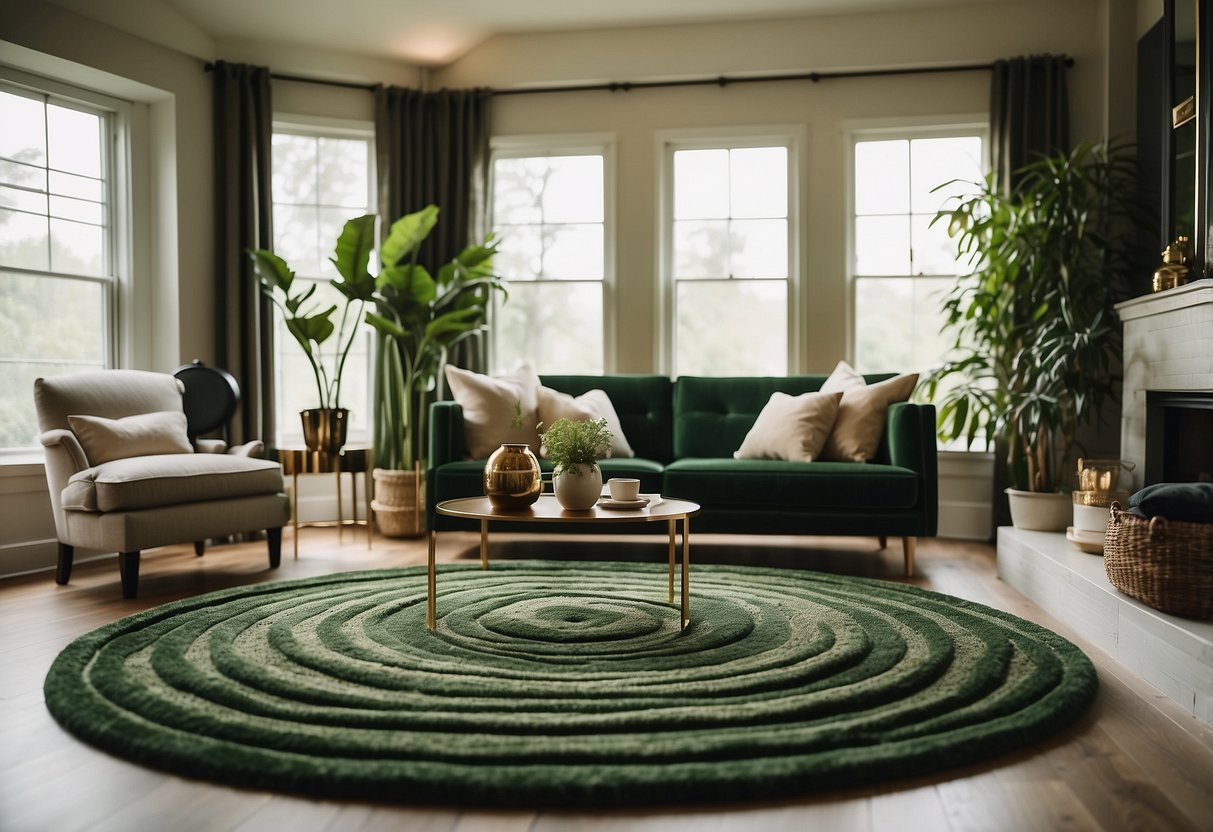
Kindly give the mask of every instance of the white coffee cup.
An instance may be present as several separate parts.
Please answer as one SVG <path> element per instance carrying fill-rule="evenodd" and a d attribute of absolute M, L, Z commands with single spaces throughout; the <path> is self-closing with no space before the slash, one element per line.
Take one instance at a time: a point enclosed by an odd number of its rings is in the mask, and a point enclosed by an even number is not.
<path fill-rule="evenodd" d="M 640 480 L 633 478 L 612 478 L 608 480 L 609 493 L 612 499 L 619 501 L 634 501 L 639 499 Z"/>

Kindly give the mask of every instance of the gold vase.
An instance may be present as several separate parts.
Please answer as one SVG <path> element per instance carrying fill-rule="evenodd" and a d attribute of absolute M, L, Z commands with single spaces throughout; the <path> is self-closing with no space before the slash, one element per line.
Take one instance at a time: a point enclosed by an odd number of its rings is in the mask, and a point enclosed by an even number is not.
<path fill-rule="evenodd" d="M 542 490 L 541 470 L 538 460 L 527 444 L 503 444 L 489 457 L 484 470 L 483 480 L 485 493 L 494 508 L 506 510 L 518 510 L 532 505 L 538 498 Z"/>
<path fill-rule="evenodd" d="M 308 450 L 335 453 L 339 452 L 346 442 L 349 410 L 344 408 L 318 408 L 300 411 L 305 444 Z"/>

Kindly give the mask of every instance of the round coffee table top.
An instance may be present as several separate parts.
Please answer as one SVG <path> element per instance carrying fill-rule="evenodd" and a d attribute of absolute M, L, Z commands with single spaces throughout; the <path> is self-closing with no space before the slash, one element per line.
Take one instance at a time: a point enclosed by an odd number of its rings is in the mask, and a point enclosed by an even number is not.
<path fill-rule="evenodd" d="M 507 510 L 494 508 L 487 497 L 470 497 L 443 501 L 434 508 L 439 514 L 470 519 L 501 521 L 581 523 L 638 522 L 665 521 L 689 517 L 699 512 L 701 507 L 696 502 L 657 495 L 642 495 L 650 500 L 649 505 L 638 509 L 608 509 L 600 504 L 583 511 L 565 510 L 552 494 L 542 494 L 534 504 L 523 509 Z"/>

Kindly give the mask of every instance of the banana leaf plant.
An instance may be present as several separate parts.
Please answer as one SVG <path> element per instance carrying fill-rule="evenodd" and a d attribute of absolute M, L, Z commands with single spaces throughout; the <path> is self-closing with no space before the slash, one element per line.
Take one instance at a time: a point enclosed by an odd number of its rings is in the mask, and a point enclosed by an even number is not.
<path fill-rule="evenodd" d="M 366 215 L 346 221 L 335 245 L 334 256 L 330 258 L 341 278 L 328 281 L 343 297 L 339 322 L 335 325 L 332 319 L 339 304 L 322 307 L 314 297 L 319 284 L 314 281 L 300 281 L 306 288 L 296 283 L 296 274 L 281 257 L 268 250 L 261 249 L 248 251 L 263 292 L 280 311 L 287 329 L 299 344 L 312 369 L 320 408 L 340 408 L 342 379 L 347 358 L 354 343 L 368 303 L 372 301 L 377 282 L 368 269 L 370 257 L 375 245 L 375 215 Z M 323 348 L 335 334 L 331 351 Z"/>
<path fill-rule="evenodd" d="M 498 243 L 491 235 L 483 244 L 469 245 L 433 275 L 417 261 L 419 247 L 436 225 L 440 209 L 432 205 L 394 221 L 380 248 L 381 269 L 376 280 L 375 311 L 367 311 L 366 320 L 377 332 L 374 440 L 375 467 L 410 470 L 421 457 L 429 405 L 450 349 L 457 343 L 486 331 L 487 310 L 494 291 L 506 294 L 505 285 L 491 270 Z"/>

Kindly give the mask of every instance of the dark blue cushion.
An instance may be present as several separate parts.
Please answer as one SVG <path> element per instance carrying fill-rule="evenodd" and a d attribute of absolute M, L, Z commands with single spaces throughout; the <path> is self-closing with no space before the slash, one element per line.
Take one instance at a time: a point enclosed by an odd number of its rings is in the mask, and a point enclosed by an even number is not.
<path fill-rule="evenodd" d="M 1190 522 L 1213 523 L 1213 483 L 1158 483 L 1144 488 L 1133 494 L 1129 499 L 1130 509 L 1139 509 L 1141 514 L 1146 517 L 1161 516 L 1168 519 Z"/>

